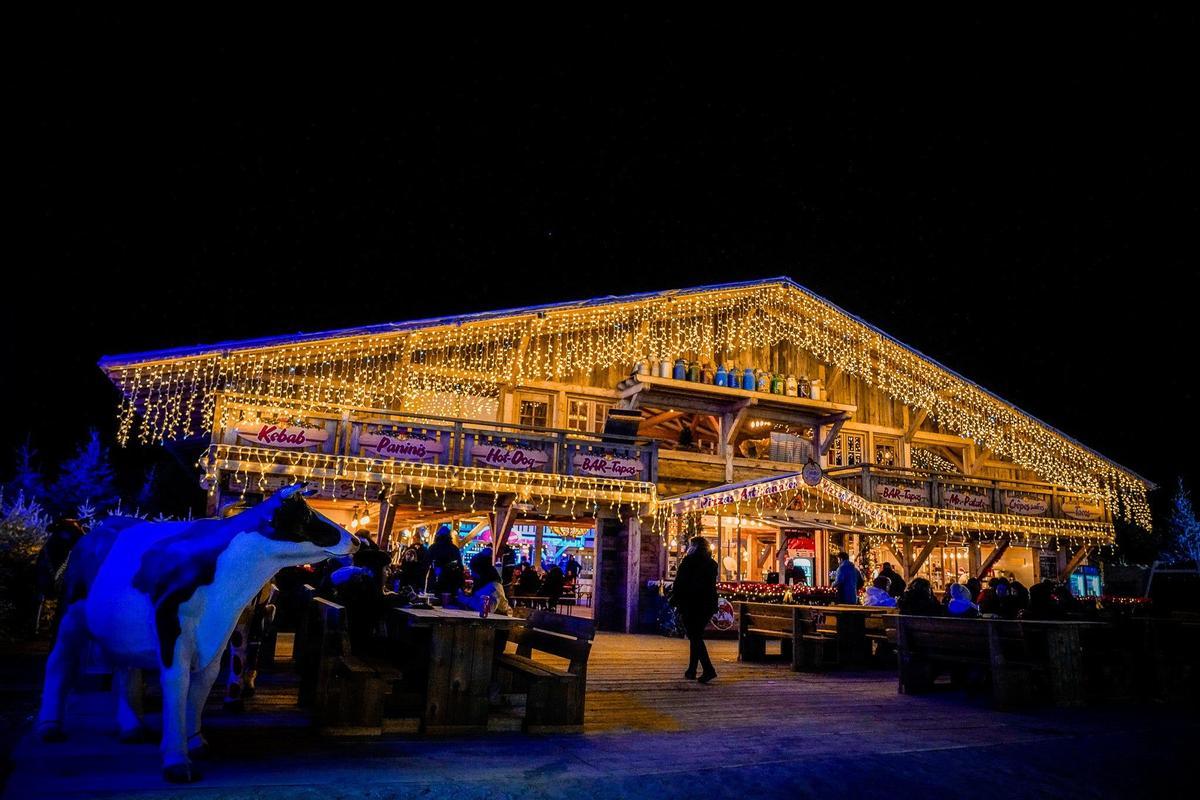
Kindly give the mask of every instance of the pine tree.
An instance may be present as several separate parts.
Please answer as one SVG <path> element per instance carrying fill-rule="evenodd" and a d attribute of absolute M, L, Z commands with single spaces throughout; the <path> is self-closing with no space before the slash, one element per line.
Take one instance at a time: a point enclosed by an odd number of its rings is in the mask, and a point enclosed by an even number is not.
<path fill-rule="evenodd" d="M 7 487 L 10 496 L 22 495 L 29 501 L 39 500 L 43 498 L 46 490 L 43 477 L 36 464 L 37 452 L 32 446 L 31 439 L 27 437 L 26 441 L 17 451 L 17 459 L 15 475 Z"/>
<path fill-rule="evenodd" d="M 117 497 L 113 476 L 113 471 L 108 459 L 108 450 L 101 442 L 98 431 L 92 429 L 89 433 L 89 439 L 78 447 L 76 455 L 63 464 L 61 474 L 51 490 L 49 499 L 59 511 L 70 513 L 80 504 L 90 503 L 99 507 L 105 506 Z"/>
<path fill-rule="evenodd" d="M 1200 567 L 1200 522 L 1194 513 L 1190 495 L 1180 478 L 1178 484 L 1178 491 L 1175 497 L 1169 523 L 1175 546 L 1181 555 L 1194 561 Z"/>
<path fill-rule="evenodd" d="M 146 471 L 144 481 L 142 487 L 137 496 L 136 501 L 137 508 L 144 513 L 151 513 L 157 510 L 157 503 L 156 492 L 158 480 L 157 471 L 157 465 L 151 465 Z"/>

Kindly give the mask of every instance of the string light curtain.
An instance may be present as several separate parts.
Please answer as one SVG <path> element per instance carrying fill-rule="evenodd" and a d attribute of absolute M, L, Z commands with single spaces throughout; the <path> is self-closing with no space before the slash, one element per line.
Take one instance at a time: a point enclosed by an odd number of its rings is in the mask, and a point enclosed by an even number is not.
<path fill-rule="evenodd" d="M 287 344 L 212 352 L 183 358 L 116 363 L 107 369 L 125 397 L 120 408 L 119 439 L 148 443 L 211 432 L 218 390 L 246 396 L 287 397 L 298 412 L 330 404 L 456 416 L 494 416 L 502 386 L 532 381 L 560 381 L 646 360 L 667 360 L 683 356 L 716 358 L 787 342 L 917 410 L 923 410 L 943 428 L 963 436 L 1051 482 L 1094 499 L 1102 499 L 1122 517 L 1149 530 L 1150 518 L 1145 485 L 1139 478 L 788 280 L 727 288 L 695 290 L 593 305 L 585 304 L 419 329 L 376 332 Z"/>

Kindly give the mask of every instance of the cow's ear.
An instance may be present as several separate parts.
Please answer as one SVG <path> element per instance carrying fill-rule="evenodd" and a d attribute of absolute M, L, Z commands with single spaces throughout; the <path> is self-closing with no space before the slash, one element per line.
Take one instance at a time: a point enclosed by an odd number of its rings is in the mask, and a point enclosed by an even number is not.
<path fill-rule="evenodd" d="M 308 488 L 297 494 L 304 497 L 312 497 L 318 494 L 318 490 L 315 488 Z"/>
<path fill-rule="evenodd" d="M 308 494 L 309 492 L 305 491 L 307 484 L 306 482 L 298 482 L 282 488 L 277 495 L 283 500 L 289 500 L 293 498 L 299 499 L 300 497 Z"/>

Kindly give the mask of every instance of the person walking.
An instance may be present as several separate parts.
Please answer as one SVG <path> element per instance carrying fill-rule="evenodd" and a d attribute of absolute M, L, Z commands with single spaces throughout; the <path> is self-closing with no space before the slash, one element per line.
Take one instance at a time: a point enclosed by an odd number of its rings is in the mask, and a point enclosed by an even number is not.
<path fill-rule="evenodd" d="M 670 601 L 681 615 L 690 647 L 689 665 L 683 676 L 689 680 L 697 679 L 700 683 L 709 683 L 717 676 L 703 639 L 705 629 L 712 616 L 717 610 L 717 565 L 711 555 L 710 545 L 707 539 L 698 536 L 691 539 L 687 553 L 679 564 Z M 696 672 L 698 664 L 703 670 L 698 679 Z"/>

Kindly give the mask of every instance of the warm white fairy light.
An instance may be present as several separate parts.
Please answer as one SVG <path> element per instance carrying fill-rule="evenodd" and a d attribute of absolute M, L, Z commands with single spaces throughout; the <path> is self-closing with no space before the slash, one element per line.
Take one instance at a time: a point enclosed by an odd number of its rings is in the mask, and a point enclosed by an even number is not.
<path fill-rule="evenodd" d="M 124 394 L 118 429 L 119 440 L 159 441 L 213 428 L 217 390 L 253 397 L 283 397 L 300 410 L 328 403 L 470 418 L 494 418 L 501 386 L 526 380 L 552 380 L 584 383 L 595 370 L 629 366 L 638 361 L 733 354 L 788 342 L 916 410 L 923 410 L 943 428 L 966 437 L 1046 480 L 1091 498 L 1102 499 L 1119 514 L 1148 529 L 1150 522 L 1145 485 L 1137 478 L 1003 402 L 790 283 L 766 284 L 555 310 L 425 329 L 340 337 L 258 349 L 250 348 L 179 359 L 121 364 L 109 372 Z"/>

